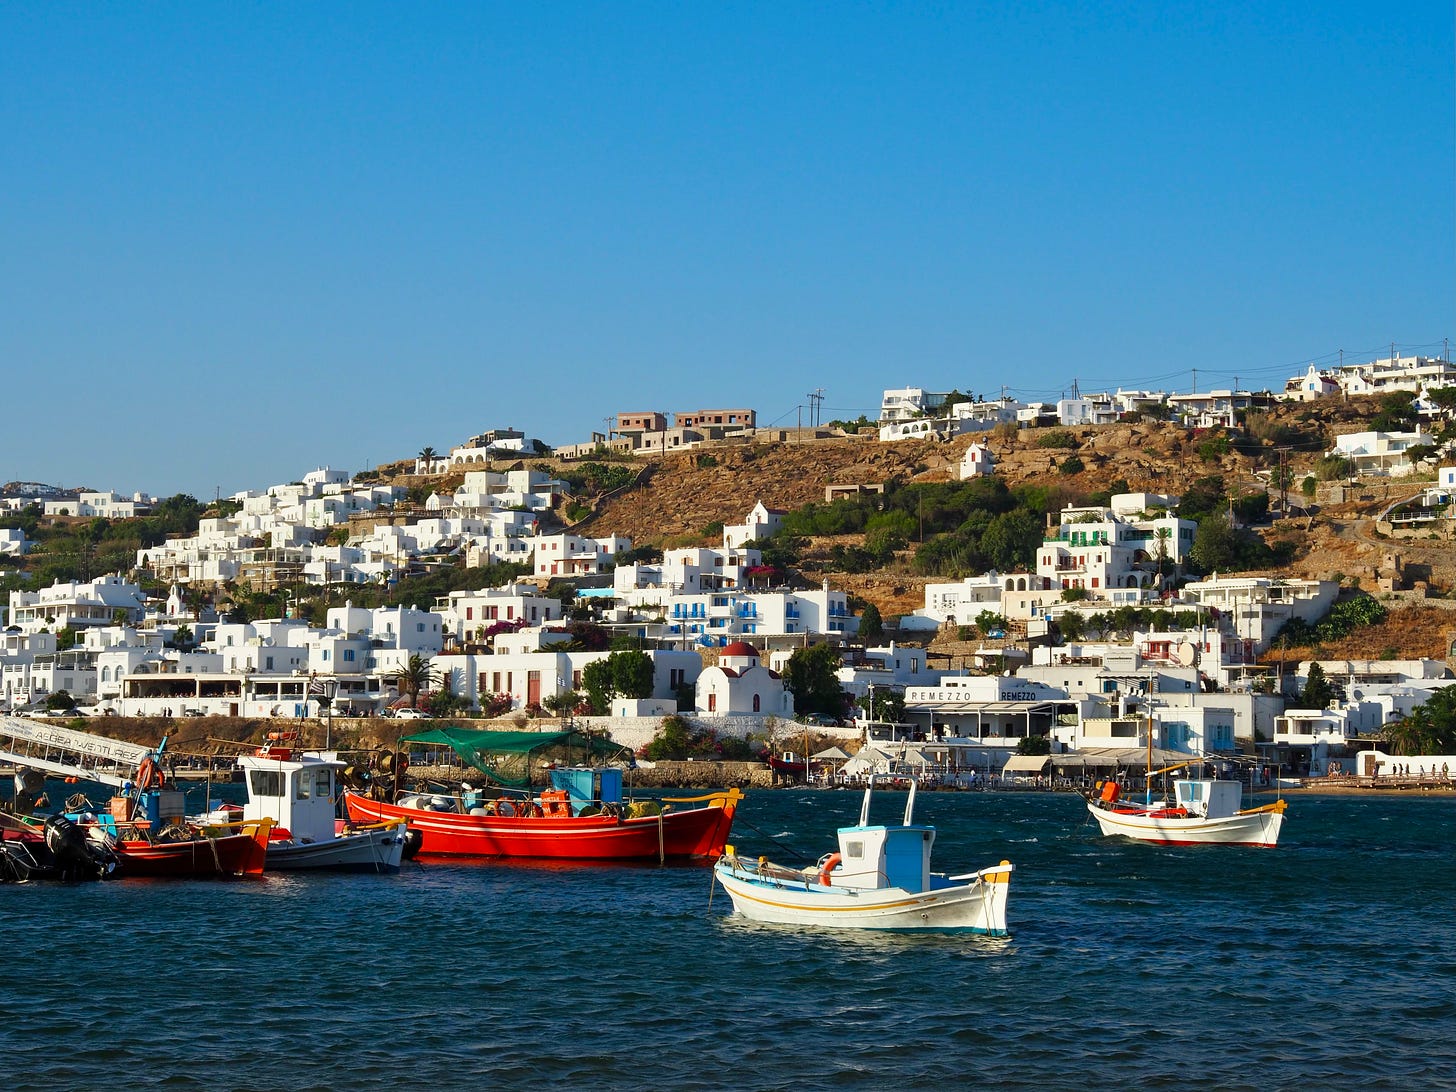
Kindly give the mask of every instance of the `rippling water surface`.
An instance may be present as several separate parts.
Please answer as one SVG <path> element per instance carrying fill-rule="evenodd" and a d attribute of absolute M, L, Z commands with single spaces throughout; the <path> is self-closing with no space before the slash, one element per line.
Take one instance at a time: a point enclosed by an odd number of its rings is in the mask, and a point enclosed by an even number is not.
<path fill-rule="evenodd" d="M 1074 795 L 921 794 L 918 817 L 937 824 L 936 868 L 960 873 L 1007 858 L 1014 862 L 1008 939 L 848 934 L 753 925 L 735 917 L 705 868 L 535 866 L 424 861 L 394 877 L 280 875 L 226 882 L 148 881 L 0 887 L 0 945 L 5 953 L 0 1040 L 9 1088 L 417 1089 L 570 1087 L 574 1089 L 907 1089 L 986 1086 L 1099 1087 L 1114 1082 L 1161 1088 L 1456 1087 L 1456 799 L 1296 797 L 1278 849 L 1158 848 L 1099 838 Z M 834 829 L 858 812 L 858 793 L 754 792 L 746 800 L 734 838 L 740 849 L 794 864 L 791 848 L 812 859 L 832 847 Z"/>

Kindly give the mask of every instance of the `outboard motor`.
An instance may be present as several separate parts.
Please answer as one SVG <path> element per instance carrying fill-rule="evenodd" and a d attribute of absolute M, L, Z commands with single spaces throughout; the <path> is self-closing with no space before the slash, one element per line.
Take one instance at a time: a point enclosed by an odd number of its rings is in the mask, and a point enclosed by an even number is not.
<path fill-rule="evenodd" d="M 106 846 L 89 841 L 79 826 L 62 813 L 48 817 L 44 825 L 44 835 L 47 848 L 51 853 L 58 878 L 64 880 L 99 879 L 109 874 L 115 867 L 115 856 Z"/>

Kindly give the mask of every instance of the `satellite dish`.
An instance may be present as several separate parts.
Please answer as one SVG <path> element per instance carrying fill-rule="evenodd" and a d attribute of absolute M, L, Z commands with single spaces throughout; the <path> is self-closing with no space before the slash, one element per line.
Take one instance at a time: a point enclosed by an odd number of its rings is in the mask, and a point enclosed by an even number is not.
<path fill-rule="evenodd" d="M 1184 641 L 1178 644 L 1175 654 L 1178 663 L 1183 666 L 1191 666 L 1196 662 L 1198 651 L 1196 647 L 1192 643 Z"/>

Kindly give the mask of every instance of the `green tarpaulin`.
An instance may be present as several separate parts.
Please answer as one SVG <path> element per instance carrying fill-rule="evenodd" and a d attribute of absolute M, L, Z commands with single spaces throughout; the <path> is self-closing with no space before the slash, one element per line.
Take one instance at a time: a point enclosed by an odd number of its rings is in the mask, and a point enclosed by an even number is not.
<path fill-rule="evenodd" d="M 425 730 L 401 737 L 400 744 L 430 745 L 450 748 L 466 763 L 498 783 L 515 787 L 525 786 L 529 780 L 529 759 L 536 752 L 550 749 L 555 760 L 564 763 L 575 763 L 624 753 L 626 749 L 608 740 L 572 730 L 555 732 L 501 731 L 446 726 Z"/>

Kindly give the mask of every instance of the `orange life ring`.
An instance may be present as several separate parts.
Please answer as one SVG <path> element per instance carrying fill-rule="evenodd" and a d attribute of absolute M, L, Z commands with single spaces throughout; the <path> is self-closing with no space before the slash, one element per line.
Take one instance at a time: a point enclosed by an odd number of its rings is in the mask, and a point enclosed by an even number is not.
<path fill-rule="evenodd" d="M 831 872 L 842 862 L 842 855 L 836 852 L 829 855 L 825 860 L 819 872 L 819 879 L 821 884 L 827 886 L 831 885 Z"/>
<path fill-rule="evenodd" d="M 136 786 L 138 791 L 145 791 L 155 788 L 163 788 L 164 780 L 163 774 L 157 762 L 149 755 L 139 765 L 136 777 Z"/>

